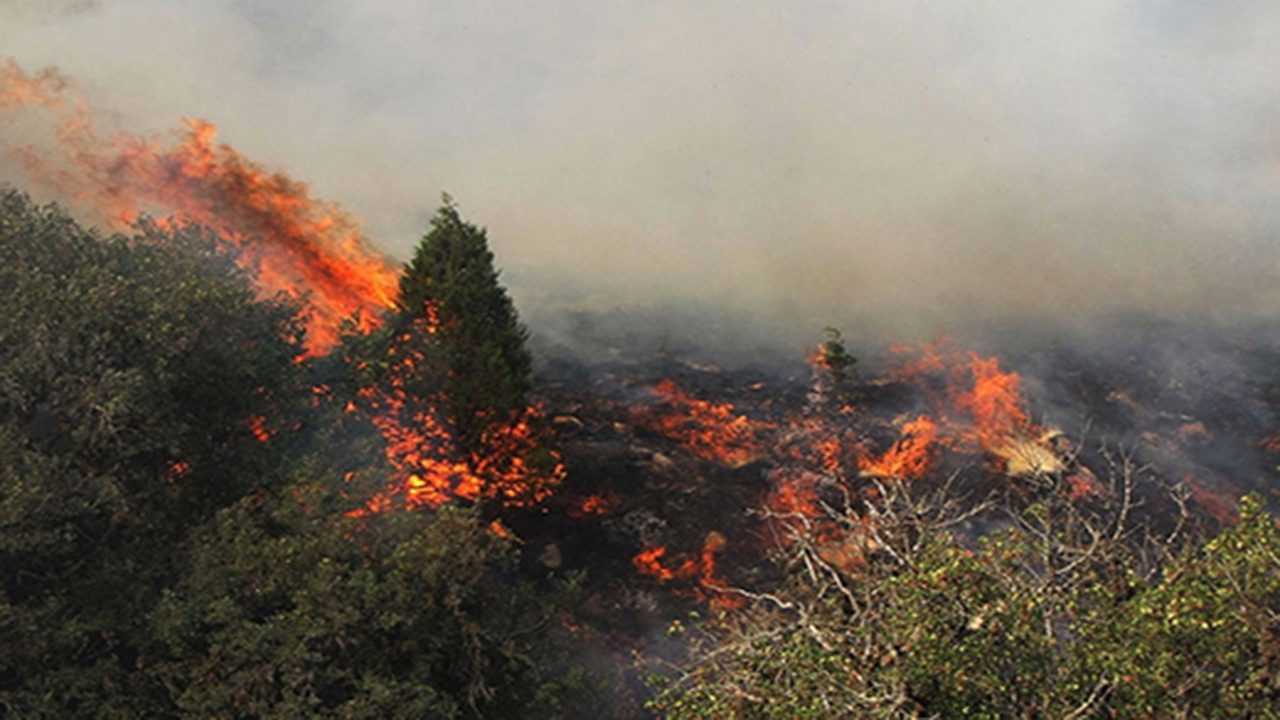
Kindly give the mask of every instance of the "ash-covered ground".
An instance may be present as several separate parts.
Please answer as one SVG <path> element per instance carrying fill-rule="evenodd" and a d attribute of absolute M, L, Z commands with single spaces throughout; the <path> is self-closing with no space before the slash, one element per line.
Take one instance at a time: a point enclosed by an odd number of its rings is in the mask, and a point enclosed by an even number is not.
<path fill-rule="evenodd" d="M 1233 521 L 1240 496 L 1258 492 L 1272 508 L 1280 504 L 1280 337 L 1275 326 L 1219 327 L 1134 318 L 1087 331 L 1008 328 L 981 338 L 875 348 L 858 342 L 854 331 L 846 342 L 860 361 L 841 387 L 834 387 L 822 360 L 822 334 L 787 360 L 779 353 L 744 351 L 747 342 L 718 350 L 688 334 L 672 332 L 656 319 L 629 330 L 609 317 L 579 318 L 577 347 L 542 342 L 538 390 L 569 471 L 565 483 L 543 509 L 511 519 L 530 571 L 583 572 L 588 596 L 573 622 L 593 627 L 619 667 L 627 668 L 630 650 L 672 652 L 660 632 L 673 620 L 732 612 L 741 600 L 736 591 L 764 592 L 782 581 L 782 570 L 769 561 L 781 541 L 777 517 L 804 506 L 866 491 L 892 474 L 910 476 L 910 482 L 947 487 L 963 504 L 1005 493 L 1031 494 L 1064 482 L 1079 502 L 1106 502 L 1115 492 L 1133 493 L 1135 516 L 1155 529 L 1183 523 L 1186 531 L 1208 536 Z M 974 518 L 955 532 L 975 538 L 1001 523 L 996 516 Z M 832 553 L 857 554 L 846 542 Z M 733 336 L 722 327 L 704 338 Z"/>

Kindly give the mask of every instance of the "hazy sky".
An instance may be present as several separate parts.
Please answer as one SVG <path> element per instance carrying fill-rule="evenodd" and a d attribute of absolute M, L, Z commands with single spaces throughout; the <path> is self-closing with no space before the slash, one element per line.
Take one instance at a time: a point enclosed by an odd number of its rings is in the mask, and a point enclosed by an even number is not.
<path fill-rule="evenodd" d="M 934 332 L 967 317 L 1049 314 L 1070 317 L 1137 308 L 1179 314 L 1206 307 L 1223 314 L 1274 313 L 1280 305 L 1280 4 L 1270 0 L 1038 0 L 844 0 L 575 2 L 248 0 L 0 0 L 0 51 L 31 71 L 52 64 L 79 81 L 96 104 L 135 132 L 166 132 L 186 115 L 217 123 L 222 139 L 270 167 L 280 167 L 356 213 L 377 245 L 403 259 L 424 231 L 444 189 L 457 198 L 467 218 L 484 225 L 521 305 L 561 301 L 594 307 L 694 300 L 807 327 L 868 322 Z"/>

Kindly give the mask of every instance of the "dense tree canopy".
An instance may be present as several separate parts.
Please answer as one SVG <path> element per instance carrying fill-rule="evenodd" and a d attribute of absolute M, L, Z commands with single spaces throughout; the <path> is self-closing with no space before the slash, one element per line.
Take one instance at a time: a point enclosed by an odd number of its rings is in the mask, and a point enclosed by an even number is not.
<path fill-rule="evenodd" d="M 428 511 L 369 506 L 399 473 L 382 429 L 360 410 L 381 397 L 407 427 L 439 409 L 463 459 L 498 476 L 519 466 L 521 483 L 536 475 L 539 436 L 510 431 L 526 420 L 532 383 L 524 330 L 498 277 L 485 235 L 446 202 L 406 271 L 398 306 L 375 333 L 349 333 L 332 357 L 306 358 L 297 306 L 258 294 L 231 246 L 198 229 L 141 224 L 131 235 L 100 235 L 14 191 L 0 193 L 0 574 L 0 714 L 15 717 L 375 718 L 608 716 L 588 672 L 571 610 L 585 605 L 579 576 L 544 572 L 555 563 L 521 565 L 494 503 L 448 503 Z M 746 607 L 679 628 L 689 653 L 656 673 L 653 709 L 672 717 L 1280 717 L 1280 529 L 1255 498 L 1243 501 L 1238 523 L 1213 539 L 1135 519 L 1132 466 L 1119 464 L 1103 493 L 1088 494 L 1056 475 L 1011 481 L 989 497 L 961 497 L 944 481 L 867 480 L 874 492 L 833 494 L 799 532 L 773 534 L 777 586 L 738 591 Z M 853 359 L 833 332 L 819 360 L 835 392 L 853 384 Z M 985 531 L 963 533 L 982 510 Z M 796 522 L 767 509 L 765 523 Z"/>
<path fill-rule="evenodd" d="M 18 192 L 0 193 L 0 281 L 7 307 L 0 320 L 0 714 L 16 717 L 406 717 L 561 716 L 585 684 L 564 653 L 558 621 L 573 584 L 546 580 L 532 587 L 513 571 L 511 548 L 474 513 L 455 509 L 353 516 L 388 479 L 381 438 L 371 425 L 343 411 L 348 395 L 361 383 L 340 362 L 304 361 L 297 307 L 258 296 L 231 248 L 202 231 L 142 225 L 135 234 L 104 237 L 83 229 L 57 208 L 36 206 Z"/>
<path fill-rule="evenodd" d="M 146 651 L 146 609 L 183 569 L 173 550 L 187 531 L 252 489 L 279 483 L 276 451 L 299 393 L 298 334 L 292 307 L 257 300 L 242 273 L 213 238 L 194 231 L 164 232 L 147 225 L 134 237 L 103 237 L 84 231 L 57 209 L 32 207 L 19 193 L 0 196 L 0 286 L 5 288 L 6 312 L 0 315 L 0 563 L 3 568 L 4 687 L 13 684 L 29 697 L 56 697 L 60 703 L 128 707 L 137 700 L 128 690 L 141 679 L 130 672 Z M 104 687 L 118 687 L 109 700 L 100 694 Z M 263 443 L 257 433 L 274 435 Z"/>

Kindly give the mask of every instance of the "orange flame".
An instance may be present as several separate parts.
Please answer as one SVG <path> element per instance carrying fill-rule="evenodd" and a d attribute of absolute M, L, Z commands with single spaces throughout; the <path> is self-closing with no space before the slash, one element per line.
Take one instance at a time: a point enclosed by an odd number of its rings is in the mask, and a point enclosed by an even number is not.
<path fill-rule="evenodd" d="M 733 610 L 743 606 L 742 598 L 729 592 L 729 584 L 716 574 L 716 556 L 726 548 L 728 543 L 723 534 L 713 530 L 705 536 L 702 549 L 698 556 L 686 559 L 675 569 L 665 566 L 661 561 L 667 554 L 667 547 L 647 547 L 634 557 L 632 563 L 640 574 L 651 576 L 663 583 L 675 580 L 696 580 L 699 587 L 693 589 L 692 594 L 697 600 L 709 602 L 713 609 L 721 611 Z"/>
<path fill-rule="evenodd" d="M 956 393 L 954 400 L 956 407 L 968 411 L 972 416 L 977 439 L 983 447 L 990 450 L 1002 447 L 1012 438 L 1026 435 L 1031 428 L 1030 420 L 1022 408 L 1021 379 L 1016 373 L 1001 371 L 998 358 L 985 359 L 971 353 L 968 368 L 974 380 L 973 389 Z"/>
<path fill-rule="evenodd" d="M 240 262 L 253 269 L 260 292 L 267 297 L 281 293 L 301 303 L 308 355 L 324 354 L 336 344 L 342 323 L 353 319 L 356 329 L 365 333 L 380 325 L 383 312 L 395 305 L 400 271 L 367 244 L 355 220 L 335 204 L 312 198 L 307 186 L 278 171 L 272 173 L 217 139 L 213 123 L 189 119 L 174 138 L 143 137 L 123 132 L 101 138 L 88 105 L 71 95 L 72 84 L 52 69 L 28 76 L 12 59 L 0 67 L 0 108 L 43 108 L 53 111 L 59 123 L 55 149 L 22 148 L 16 152 L 33 179 L 74 199 L 114 227 L 129 227 L 147 211 L 163 210 L 179 223 L 195 223 L 213 230 L 240 250 Z M 539 410 L 532 408 L 509 422 L 495 423 L 483 443 L 491 450 L 482 456 L 461 457 L 439 403 L 409 397 L 401 383 L 424 358 L 397 357 L 390 388 L 366 388 L 347 411 L 366 410 L 386 441 L 386 455 L 396 474 L 392 488 L 372 499 L 359 514 L 390 509 L 399 494 L 407 507 L 435 507 L 454 498 L 473 500 L 495 498 L 508 505 L 541 502 L 565 472 L 552 453 L 552 470 L 533 471 L 526 462 L 540 441 L 533 429 Z M 246 420 L 247 429 L 264 442 L 274 434 L 262 416 Z M 439 324 L 432 307 L 426 307 L 423 331 L 434 334 Z"/>
<path fill-rule="evenodd" d="M 849 516 L 837 522 L 838 509 L 824 507 L 818 497 L 817 485 L 824 480 L 820 476 L 803 472 L 775 472 L 775 489 L 764 499 L 768 513 L 768 525 L 777 541 L 784 547 L 801 543 L 810 545 L 822 561 L 845 573 L 854 573 L 865 567 L 869 556 L 878 547 L 867 521 Z"/>
<path fill-rule="evenodd" d="M 901 437 L 891 448 L 878 458 L 867 458 L 860 461 L 860 469 L 867 475 L 886 478 L 915 479 L 924 477 L 932 467 L 938 450 L 938 425 L 926 415 L 920 415 L 915 419 L 904 424 L 901 433 Z"/>
<path fill-rule="evenodd" d="M 466 456 L 454 441 L 449 419 L 444 414 L 441 398 L 411 398 L 405 386 L 429 361 L 405 344 L 403 352 L 393 353 L 386 386 L 365 388 L 359 394 L 359 402 L 348 405 L 348 412 L 366 411 L 386 441 L 385 456 L 394 470 L 391 486 L 371 501 L 365 510 L 377 512 L 393 508 L 393 496 L 401 496 L 406 508 L 434 508 L 456 498 L 468 501 L 495 500 L 506 506 L 532 506 L 546 499 L 567 473 L 557 454 L 547 451 L 553 463 L 549 470 L 530 467 L 527 461 L 542 441 L 535 429 L 541 418 L 541 409 L 533 406 L 506 422 L 496 422 L 487 432 L 481 445 L 489 450 Z M 430 334 L 436 329 L 431 314 L 419 322 L 418 330 Z"/>
<path fill-rule="evenodd" d="M 979 447 L 1003 470 L 1012 475 L 1029 475 L 1060 472 L 1065 469 L 1062 459 L 1047 442 L 1052 433 L 1032 423 L 1026 411 L 1020 375 L 1002 370 L 998 358 L 984 358 L 974 353 L 963 354 L 943 341 L 923 346 L 913 352 L 910 348 L 898 347 L 891 351 L 900 359 L 900 366 L 890 373 L 901 381 L 912 382 L 924 388 L 941 419 L 934 434 L 942 445 L 959 449 Z M 938 376 L 946 376 L 945 395 L 939 389 Z M 896 445 L 889 453 L 907 448 Z"/>
<path fill-rule="evenodd" d="M 0 109 L 31 106 L 39 106 L 49 108 L 62 107 L 65 103 L 61 95 L 70 85 L 69 80 L 52 68 L 46 68 L 34 76 L 26 75 L 14 59 L 8 59 L 0 69 Z"/>
<path fill-rule="evenodd" d="M 670 411 L 665 414 L 655 414 L 644 418 L 646 424 L 662 435 L 681 442 L 685 448 L 701 458 L 719 462 L 731 467 L 739 467 L 757 459 L 762 451 L 758 433 L 768 425 L 753 421 L 746 416 L 735 414 L 733 405 L 728 403 L 714 403 L 693 398 L 684 392 L 673 381 L 665 380 L 653 388 Z"/>
<path fill-rule="evenodd" d="M 212 229 L 240 248 L 244 265 L 254 267 L 263 295 L 282 293 L 303 303 L 309 353 L 322 354 L 336 343 L 341 322 L 356 315 L 358 328 L 368 331 L 377 325 L 380 312 L 392 306 L 398 287 L 398 270 L 366 243 L 355 220 L 335 204 L 312 198 L 306 185 L 280 172 L 269 172 L 228 145 L 215 143 L 217 129 L 210 122 L 188 119 L 174 141 L 119 132 L 108 138 L 98 136 L 95 119 L 84 103 L 64 98 L 70 83 L 50 69 L 29 77 L 11 59 L 0 72 L 0 109 L 38 106 L 61 111 L 56 153 L 26 146 L 17 152 L 33 180 L 75 199 L 116 228 L 129 227 L 147 210 L 171 214 L 181 223 L 196 223 Z"/>
<path fill-rule="evenodd" d="M 795 516 L 810 518 L 819 517 L 822 513 L 815 488 L 818 478 L 806 473 L 775 473 L 775 488 L 766 499 L 765 506 L 773 513 L 782 517 Z"/>
<path fill-rule="evenodd" d="M 541 472 L 529 467 L 524 459 L 539 443 L 532 426 L 541 411 L 531 407 L 519 421 L 493 429 L 498 441 L 490 453 L 463 458 L 434 407 L 411 409 L 402 396 L 394 392 L 380 394 L 370 390 L 362 393 L 373 422 L 386 440 L 386 457 L 396 471 L 390 488 L 373 499 L 367 509 L 373 512 L 391 509 L 394 496 L 402 496 L 406 508 L 435 508 L 454 499 L 473 501 L 492 498 L 505 506 L 533 506 L 547 499 L 566 473 L 558 458 L 551 472 Z"/>

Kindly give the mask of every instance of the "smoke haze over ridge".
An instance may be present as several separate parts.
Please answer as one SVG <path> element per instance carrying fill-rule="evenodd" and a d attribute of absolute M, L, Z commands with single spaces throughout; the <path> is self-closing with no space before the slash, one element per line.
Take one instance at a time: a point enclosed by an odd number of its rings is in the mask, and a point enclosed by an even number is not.
<path fill-rule="evenodd" d="M 1280 6 L 1253 0 L 1202 5 L 1181 0 L 1058 3 L 670 2 L 524 5 L 494 2 L 212 2 L 0 0 L 0 48 L 29 71 L 56 65 L 131 132 L 165 132 L 186 115 L 217 122 L 223 139 L 271 167 L 282 167 L 353 211 L 380 248 L 405 258 L 426 228 L 442 188 L 458 198 L 467 217 L 490 228 L 491 242 L 522 311 L 691 303 L 730 310 L 810 333 L 826 324 L 865 324 L 907 333 L 928 333 L 986 319 L 1082 318 L 1130 311 L 1239 317 L 1273 315 L 1280 304 L 1280 205 Z M 23 186 L 17 166 L 5 163 L 2 176 Z M 22 143 L 14 129 L 2 149 Z"/>

